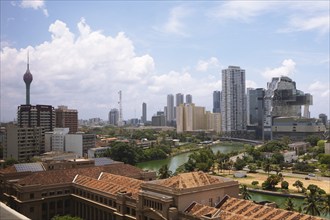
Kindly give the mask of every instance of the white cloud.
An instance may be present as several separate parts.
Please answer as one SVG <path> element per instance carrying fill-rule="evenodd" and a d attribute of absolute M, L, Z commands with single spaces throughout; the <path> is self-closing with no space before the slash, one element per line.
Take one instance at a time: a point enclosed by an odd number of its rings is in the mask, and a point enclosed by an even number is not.
<path fill-rule="evenodd" d="M 301 16 L 293 16 L 289 21 L 288 27 L 279 30 L 279 32 L 285 32 L 304 31 L 308 31 L 317 30 L 321 33 L 324 34 L 329 32 L 330 21 L 330 17 L 329 14 L 325 14 L 327 15 L 322 15 L 309 17 Z"/>
<path fill-rule="evenodd" d="M 217 18 L 221 21 L 228 19 L 236 20 L 244 22 L 248 22 L 252 21 L 253 18 L 265 13 L 273 9 L 273 6 L 277 4 L 275 2 L 265 1 L 230 1 L 223 3 L 218 7 L 214 10 L 212 11 L 211 16 Z"/>
<path fill-rule="evenodd" d="M 35 10 L 43 10 L 41 11 L 45 14 L 44 15 L 48 17 L 49 15 L 47 10 L 45 4 L 44 0 L 22 0 L 22 1 L 19 5 L 20 7 L 25 8 L 31 8 Z M 15 5 L 14 3 L 13 5 Z"/>
<path fill-rule="evenodd" d="M 273 77 L 285 76 L 289 76 L 291 77 L 295 73 L 295 69 L 296 63 L 291 59 L 287 59 L 283 61 L 281 66 L 272 69 L 270 68 L 266 68 L 266 69 L 262 74 L 262 76 L 268 80 L 269 80 Z"/>
<path fill-rule="evenodd" d="M 12 120 L 16 117 L 15 112 L 16 107 L 25 102 L 25 87 L 22 77 L 26 70 L 27 50 L 30 54 L 30 70 L 33 75 L 33 81 L 31 85 L 31 104 L 65 105 L 79 110 L 79 118 L 85 118 L 100 117 L 106 119 L 110 108 L 118 108 L 118 91 L 121 90 L 123 94 L 123 116 L 125 120 L 140 115 L 134 115 L 136 107 L 139 111 L 142 102 L 146 102 L 148 106 L 149 117 L 158 110 L 161 110 L 166 103 L 166 94 L 180 92 L 185 94 L 190 93 L 197 105 L 206 106 L 212 104 L 212 90 L 220 90 L 221 82 L 214 80 L 210 81 L 207 77 L 195 79 L 189 72 L 189 68 L 181 71 L 171 71 L 167 73 L 156 74 L 154 59 L 148 54 L 136 54 L 134 44 L 122 31 L 115 36 L 108 36 L 99 31 L 94 31 L 83 18 L 77 25 L 79 32 L 76 36 L 63 21 L 57 20 L 49 26 L 50 40 L 36 46 L 18 49 L 7 47 L 1 49 L 2 92 L 7 95 L 1 99 L 2 120 Z M 211 58 L 211 63 L 217 61 Z"/>
<path fill-rule="evenodd" d="M 313 82 L 308 88 L 309 91 L 315 96 L 315 95 L 320 96 L 324 98 L 327 97 L 329 97 L 330 90 L 329 83 L 328 84 L 323 82 L 317 81 Z"/>
<path fill-rule="evenodd" d="M 220 64 L 217 58 L 215 57 L 211 57 L 210 59 L 206 60 L 199 60 L 196 66 L 196 70 L 201 72 L 205 72 L 210 68 L 216 68 L 220 66 Z"/>
<path fill-rule="evenodd" d="M 169 17 L 166 23 L 160 28 L 155 28 L 161 31 L 166 33 L 178 35 L 186 37 L 188 35 L 185 30 L 185 25 L 183 21 L 187 16 L 191 14 L 191 10 L 182 6 L 179 6 L 172 8 L 169 14 Z"/>

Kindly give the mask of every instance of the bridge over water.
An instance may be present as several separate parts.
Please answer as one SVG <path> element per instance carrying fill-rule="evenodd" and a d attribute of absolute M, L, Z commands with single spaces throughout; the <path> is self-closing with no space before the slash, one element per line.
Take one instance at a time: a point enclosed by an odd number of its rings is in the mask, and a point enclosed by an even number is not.
<path fill-rule="evenodd" d="M 255 145 L 259 145 L 264 143 L 265 142 L 256 140 L 244 139 L 240 138 L 226 137 L 220 137 L 220 140 L 223 141 L 235 141 L 240 142 L 247 143 Z"/>

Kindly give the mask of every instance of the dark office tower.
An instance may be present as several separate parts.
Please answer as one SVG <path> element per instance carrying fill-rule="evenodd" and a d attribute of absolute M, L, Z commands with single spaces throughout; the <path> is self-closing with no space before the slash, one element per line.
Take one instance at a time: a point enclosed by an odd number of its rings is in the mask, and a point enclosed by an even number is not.
<path fill-rule="evenodd" d="M 328 120 L 327 115 L 322 113 L 320 115 L 319 113 L 319 118 L 325 126 L 327 129 Z"/>
<path fill-rule="evenodd" d="M 142 114 L 141 121 L 142 123 L 146 123 L 147 121 L 147 105 L 148 104 L 144 103 L 142 105 Z"/>
<path fill-rule="evenodd" d="M 192 95 L 191 94 L 187 94 L 186 97 L 186 103 L 188 104 L 192 104 Z"/>
<path fill-rule="evenodd" d="M 264 103 L 265 89 L 261 88 L 253 89 L 248 87 L 247 92 L 247 124 L 249 128 L 249 130 L 255 130 L 255 134 L 257 139 L 262 139 L 263 137 L 263 125 L 264 107 Z"/>
<path fill-rule="evenodd" d="M 222 70 L 222 83 L 221 104 L 222 126 L 222 131 L 228 132 L 233 131 L 241 131 L 246 129 L 246 107 L 245 84 L 245 70 L 237 66 L 230 66 L 226 69 Z"/>
<path fill-rule="evenodd" d="M 17 121 L 18 127 L 43 127 L 45 130 L 45 132 L 49 131 L 53 131 L 56 122 L 55 119 L 55 112 L 54 108 L 50 105 L 35 105 L 37 106 L 29 105 L 20 105 L 19 107 L 18 105 L 17 117 Z"/>
<path fill-rule="evenodd" d="M 26 105 L 30 105 L 30 85 L 33 79 L 33 77 L 29 69 L 29 56 L 28 54 L 27 63 L 27 69 L 23 77 L 23 79 L 26 85 Z"/>
<path fill-rule="evenodd" d="M 78 132 L 78 111 L 74 109 L 68 109 L 68 107 L 62 105 L 55 109 L 56 117 L 56 127 L 61 128 L 69 128 L 69 133 L 74 133 Z"/>
<path fill-rule="evenodd" d="M 213 113 L 220 113 L 220 106 L 221 96 L 221 92 L 219 91 L 214 91 L 213 94 Z"/>

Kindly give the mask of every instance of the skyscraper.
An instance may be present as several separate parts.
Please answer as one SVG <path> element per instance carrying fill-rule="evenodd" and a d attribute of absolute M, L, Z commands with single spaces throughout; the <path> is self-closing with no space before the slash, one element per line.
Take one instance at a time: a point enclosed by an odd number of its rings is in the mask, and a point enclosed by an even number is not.
<path fill-rule="evenodd" d="M 146 103 L 142 103 L 142 114 L 141 121 L 142 123 L 146 123 L 147 121 L 147 104 Z"/>
<path fill-rule="evenodd" d="M 219 91 L 214 91 L 213 94 L 213 113 L 220 113 L 221 111 L 220 107 L 221 99 L 221 92 Z"/>
<path fill-rule="evenodd" d="M 305 108 L 313 104 L 312 95 L 301 91 L 296 89 L 296 84 L 291 78 L 284 76 L 280 77 L 274 77 L 270 83 L 267 83 L 267 88 L 264 100 L 265 104 L 264 119 L 264 140 L 272 139 L 272 133 L 271 128 L 275 117 L 302 117 L 301 110 L 301 106 L 305 104 Z"/>
<path fill-rule="evenodd" d="M 69 133 L 76 133 L 78 130 L 78 111 L 74 109 L 68 109 L 68 107 L 63 105 L 62 105 L 55 109 L 56 117 L 56 127 L 61 128 L 69 128 Z"/>
<path fill-rule="evenodd" d="M 168 94 L 170 95 L 167 95 L 167 113 L 166 111 L 167 122 L 171 125 L 174 120 L 174 96 L 172 94 Z"/>
<path fill-rule="evenodd" d="M 250 130 L 255 130 L 255 134 L 257 139 L 262 139 L 263 137 L 263 128 L 264 108 L 264 100 L 265 90 L 262 88 L 253 89 L 248 87 L 247 92 L 247 126 L 248 124 Z"/>
<path fill-rule="evenodd" d="M 27 69 L 23 77 L 23 79 L 26 85 L 26 105 L 30 105 L 30 85 L 33 79 L 33 77 L 29 69 L 29 56 L 28 54 L 27 63 Z"/>
<path fill-rule="evenodd" d="M 240 131 L 246 129 L 246 110 L 245 87 L 245 70 L 237 66 L 230 66 L 226 69 L 222 70 L 222 93 L 221 97 L 222 97 L 221 103 L 222 125 L 222 131 Z"/>
<path fill-rule="evenodd" d="M 119 113 L 118 109 L 114 108 L 110 110 L 109 115 L 109 124 L 113 125 L 118 126 L 119 118 Z"/>
<path fill-rule="evenodd" d="M 184 103 L 184 95 L 180 93 L 176 94 L 176 106 L 180 106 L 179 105 Z"/>
<path fill-rule="evenodd" d="M 188 104 L 192 104 L 193 103 L 192 100 L 192 95 L 191 94 L 187 94 L 186 97 L 186 103 Z"/>
<path fill-rule="evenodd" d="M 19 127 L 43 127 L 45 130 L 45 132 L 49 131 L 53 131 L 54 128 L 56 123 L 55 119 L 56 117 L 54 108 L 50 105 L 20 105 L 19 107 L 18 105 L 17 116 L 17 123 Z"/>

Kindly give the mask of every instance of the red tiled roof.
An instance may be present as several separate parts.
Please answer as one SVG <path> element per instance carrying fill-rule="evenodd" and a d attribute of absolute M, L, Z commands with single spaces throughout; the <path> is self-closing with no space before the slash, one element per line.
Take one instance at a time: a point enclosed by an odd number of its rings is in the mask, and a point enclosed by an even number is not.
<path fill-rule="evenodd" d="M 234 198 L 228 198 L 220 208 L 211 207 L 194 202 L 186 209 L 185 213 L 198 217 L 207 216 L 211 218 L 218 218 L 222 220 L 271 220 L 275 219 L 288 220 L 321 220 L 322 218 L 317 217 L 303 214 L 296 212 L 287 211 L 285 210 L 256 204 L 251 201 Z"/>
<path fill-rule="evenodd" d="M 210 185 L 218 183 L 222 183 L 225 182 L 224 180 L 219 177 L 215 177 L 205 173 L 201 172 L 192 172 L 188 173 L 182 173 L 167 179 L 162 180 L 154 181 L 156 184 L 172 188 L 178 189 L 182 189 L 198 187 L 203 186 Z"/>
<path fill-rule="evenodd" d="M 17 184 L 24 185 L 35 185 L 39 184 L 44 185 L 48 185 L 66 183 L 70 183 L 77 174 L 83 175 L 97 179 L 100 173 L 102 172 L 115 174 L 124 176 L 128 176 L 136 178 L 141 177 L 142 170 L 136 167 L 126 164 L 119 163 L 121 164 L 113 164 L 102 166 L 72 169 L 56 170 L 37 172 L 19 180 Z"/>
<path fill-rule="evenodd" d="M 93 178 L 81 175 L 77 175 L 74 180 L 73 183 L 79 185 L 92 189 L 95 189 L 99 191 L 105 192 L 110 194 L 115 195 L 120 192 L 129 193 L 131 193 L 132 198 L 138 199 L 138 193 L 140 189 L 140 185 L 144 182 L 143 181 L 137 180 L 131 178 L 119 176 L 118 175 L 108 174 L 102 173 L 102 175 L 107 176 L 104 178 L 95 179 Z M 128 184 L 124 184 L 127 182 L 128 180 Z M 98 180 L 101 179 L 103 180 Z"/>

